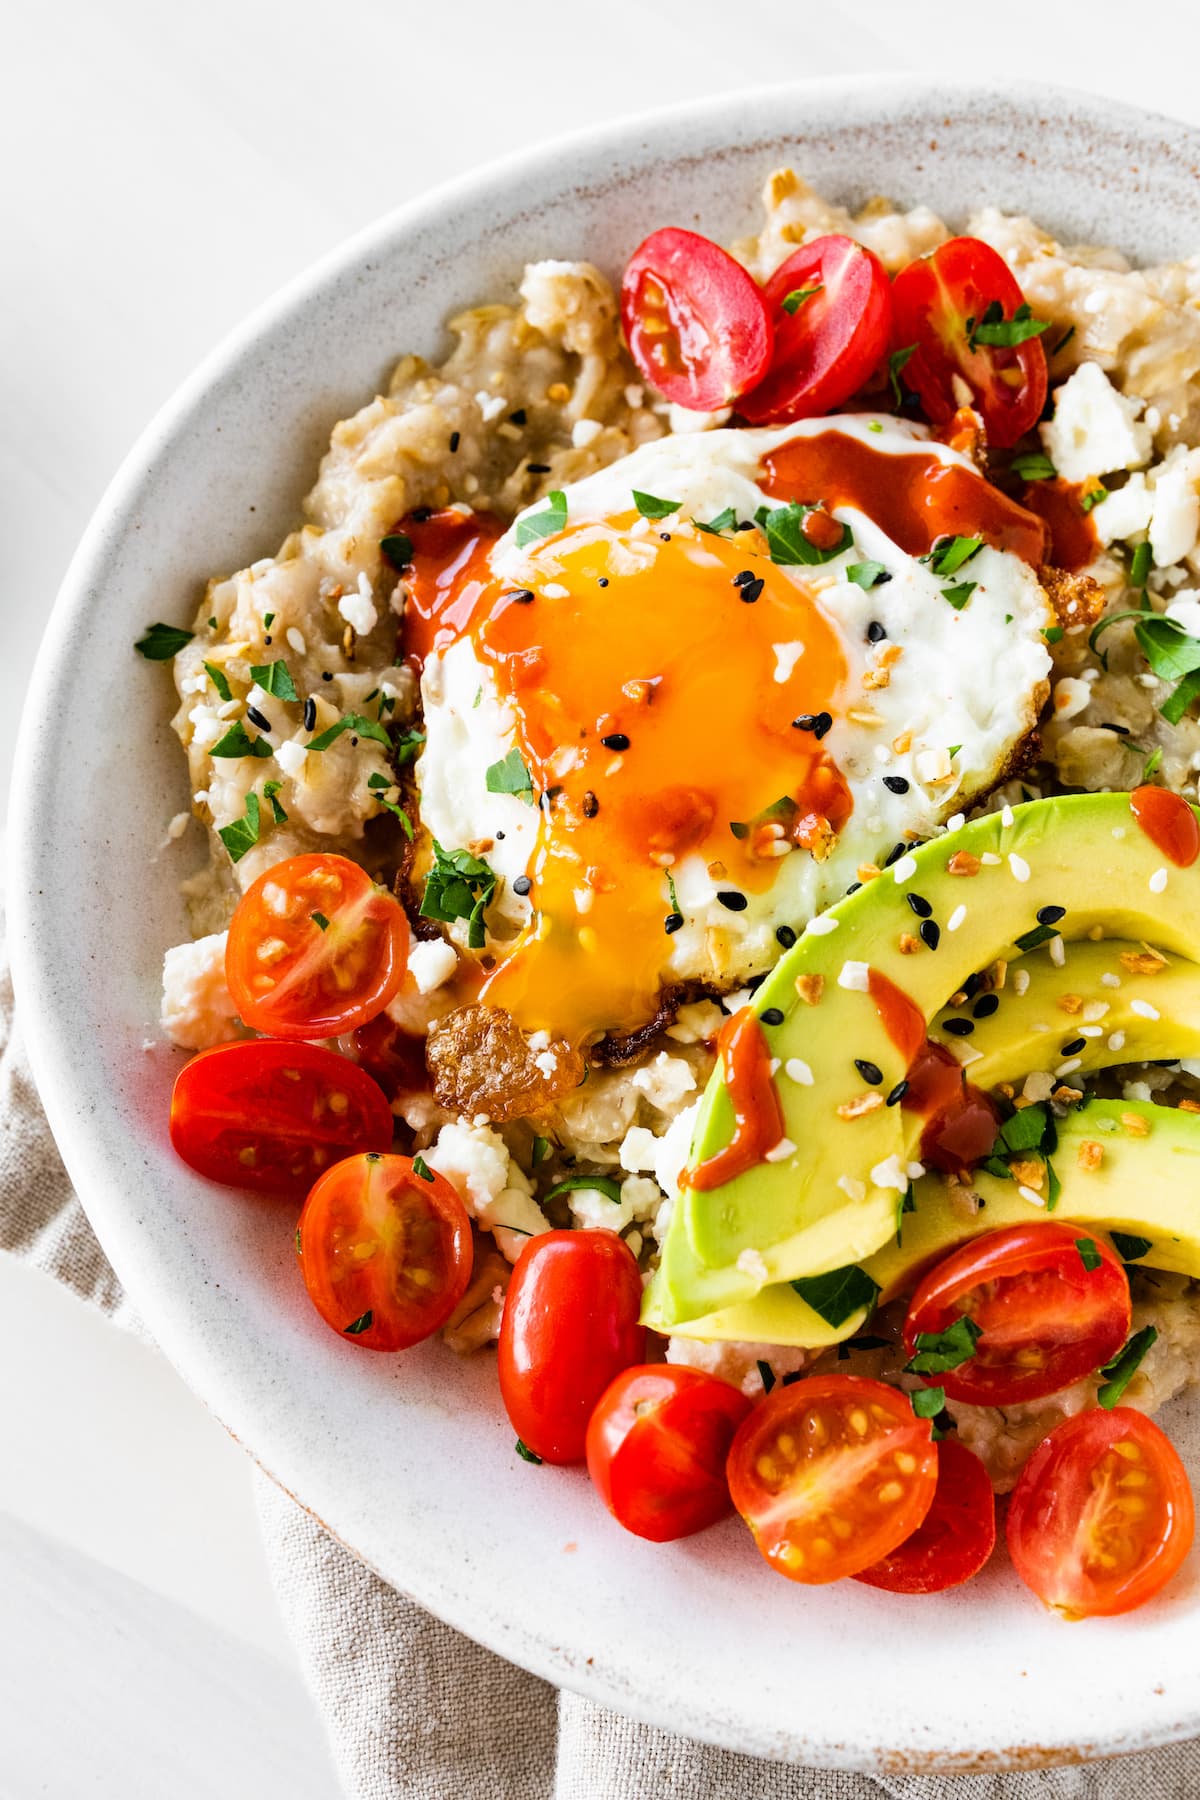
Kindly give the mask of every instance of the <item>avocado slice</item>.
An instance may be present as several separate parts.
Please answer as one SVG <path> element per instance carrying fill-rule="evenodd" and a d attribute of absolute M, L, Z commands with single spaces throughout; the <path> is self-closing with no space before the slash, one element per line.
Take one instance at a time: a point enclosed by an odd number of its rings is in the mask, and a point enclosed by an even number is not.
<path fill-rule="evenodd" d="M 1113 1064 L 1169 1058 L 1200 1058 L 1200 966 L 1178 959 L 1163 959 L 1139 942 L 1107 939 L 1073 943 L 1060 967 L 1045 947 L 1029 952 L 1008 968 L 995 1011 L 973 1022 L 973 1034 L 966 1040 L 947 1031 L 947 1025 L 972 1016 L 972 1005 L 945 1008 L 929 1028 L 929 1038 L 960 1054 L 969 1044 L 968 1078 L 986 1091 L 1077 1059 L 1081 1066 L 1062 1077 L 1067 1082 Z M 788 1283 L 774 1283 L 749 1300 L 673 1327 L 677 1334 L 707 1340 L 744 1341 L 816 1347 L 841 1341 L 864 1323 L 868 1311 L 862 1307 L 835 1328 L 810 1307 Z M 958 1210 L 945 1204 L 950 1191 L 938 1176 L 918 1181 L 914 1191 L 924 1219 L 917 1239 L 928 1262 L 971 1234 Z M 900 1284 L 889 1273 L 885 1282 L 876 1265 L 890 1271 L 893 1251 L 887 1246 L 864 1264 L 889 1299 Z M 1012 1217 L 999 1218 L 984 1207 L 979 1229 L 993 1229 L 1029 1215 L 1029 1202 L 1021 1200 Z M 662 1330 L 652 1287 L 644 1314 L 645 1323 Z M 1016 1199 L 1014 1184 L 980 1174 L 979 1181 L 1010 1190 L 1009 1200 Z M 911 1216 L 901 1219 L 904 1248 L 913 1240 Z M 1064 1141 L 1072 1134 L 1076 1113 L 1059 1129 Z M 1189 1117 L 1167 1109 L 1152 1108 L 1172 1119 Z M 942 1241 L 931 1241 L 938 1224 L 946 1229 Z M 930 1206 L 930 1193 L 942 1196 L 941 1206 Z M 1082 1030 L 1091 1033 L 1075 1051 Z"/>
<path fill-rule="evenodd" d="M 1046 906 L 1066 909 L 1052 927 L 1068 942 L 1095 933 L 1143 942 L 1200 962 L 1200 867 L 1172 869 L 1134 820 L 1128 793 L 1063 796 L 986 816 L 912 851 L 811 924 L 754 997 L 757 1013 L 782 1012 L 782 1024 L 763 1026 L 781 1068 L 777 1080 L 791 1153 L 707 1192 L 684 1188 L 672 1217 L 649 1308 L 664 1330 L 746 1300 L 767 1285 L 862 1260 L 892 1235 L 899 1187 L 920 1135 L 920 1121 L 896 1105 L 857 1111 L 874 1094 L 885 1096 L 905 1075 L 905 1059 L 890 1039 L 861 980 L 868 966 L 901 987 L 927 1023 L 974 972 L 1020 955 Z M 718 1070 L 705 1093 L 693 1142 L 693 1163 L 718 1151 L 733 1134 L 733 1111 Z M 904 954 L 923 921 L 937 946 Z M 811 999 L 815 977 L 824 982 L 818 1003 L 808 1005 L 795 984 L 802 978 Z M 791 1058 L 805 1063 L 812 1083 L 787 1078 Z M 869 1087 L 855 1062 L 876 1066 L 881 1082 Z M 950 858 L 980 866 L 973 876 L 951 873 Z"/>

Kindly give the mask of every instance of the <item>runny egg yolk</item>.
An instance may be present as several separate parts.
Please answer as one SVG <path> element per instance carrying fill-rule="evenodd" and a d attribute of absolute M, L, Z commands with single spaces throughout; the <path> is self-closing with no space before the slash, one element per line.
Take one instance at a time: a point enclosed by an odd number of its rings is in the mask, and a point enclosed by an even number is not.
<path fill-rule="evenodd" d="M 463 541 L 434 568 L 417 545 L 415 649 L 445 646 L 465 631 L 515 717 L 518 747 L 542 807 L 531 877 L 531 921 L 482 988 L 481 999 L 507 1009 L 525 1029 L 561 1031 L 580 1044 L 608 1031 L 631 1032 L 655 1016 L 672 930 L 681 926 L 669 879 L 687 856 L 699 856 L 721 901 L 731 912 L 771 886 L 781 857 L 798 845 L 820 855 L 851 813 L 850 789 L 812 729 L 797 728 L 796 719 L 836 710 L 848 676 L 838 631 L 811 588 L 768 560 L 761 537 L 702 535 L 692 527 L 649 526 L 632 513 L 569 529 L 529 551 L 519 587 L 490 573 L 486 535 L 469 554 Z M 721 968 L 720 925 L 709 925 L 708 961 Z"/>

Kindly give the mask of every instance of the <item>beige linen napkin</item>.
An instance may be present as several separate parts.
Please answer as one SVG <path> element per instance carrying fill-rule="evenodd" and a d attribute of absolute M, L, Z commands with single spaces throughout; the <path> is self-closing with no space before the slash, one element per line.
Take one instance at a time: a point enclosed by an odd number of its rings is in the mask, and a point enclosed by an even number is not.
<path fill-rule="evenodd" d="M 1200 1742 L 1071 1769 L 942 1779 L 858 1774 L 793 1767 L 712 1749 L 641 1724 L 529 1676 L 442 1624 L 373 1575 L 267 1477 L 258 1476 L 258 1500 L 265 1544 L 281 1606 L 330 1740 L 335 1762 L 349 1800 L 880 1800 L 1193 1800 L 1200 1792 Z M 139 1324 L 74 1195 L 46 1124 L 13 1021 L 13 1000 L 0 912 L 0 1246 L 42 1267 L 128 1328 Z"/>

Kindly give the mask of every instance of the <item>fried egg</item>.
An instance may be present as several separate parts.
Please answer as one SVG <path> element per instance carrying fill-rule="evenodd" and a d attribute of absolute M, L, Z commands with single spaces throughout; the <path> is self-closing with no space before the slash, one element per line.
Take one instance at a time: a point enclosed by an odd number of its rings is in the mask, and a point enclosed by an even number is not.
<path fill-rule="evenodd" d="M 420 676 L 427 739 L 417 767 L 425 867 L 434 841 L 484 857 L 499 879 L 487 911 L 481 995 L 532 1031 L 549 1031 L 579 1043 L 636 1030 L 654 1016 L 663 992 L 693 983 L 728 992 L 765 970 L 828 903 L 963 810 L 1004 776 L 1044 705 L 1050 661 L 1044 634 L 1056 621 L 1034 571 L 1041 557 L 1040 523 L 986 482 L 966 456 L 892 417 L 856 414 L 763 430 L 725 429 L 656 441 L 530 509 L 499 537 L 438 572 L 438 608 Z M 466 946 L 463 921 L 448 928 Z"/>

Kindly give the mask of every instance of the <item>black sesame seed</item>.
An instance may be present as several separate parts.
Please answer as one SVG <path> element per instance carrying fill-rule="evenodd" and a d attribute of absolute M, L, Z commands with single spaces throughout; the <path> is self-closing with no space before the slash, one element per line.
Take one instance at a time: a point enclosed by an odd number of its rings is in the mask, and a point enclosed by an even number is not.
<path fill-rule="evenodd" d="M 983 984 L 984 976 L 978 971 L 968 976 L 962 984 L 962 988 L 965 998 L 969 1000 L 977 994 Z"/>
<path fill-rule="evenodd" d="M 351 735 L 349 741 L 351 747 L 357 747 L 359 740 L 357 735 Z"/>
<path fill-rule="evenodd" d="M 1099 728 L 1106 730 L 1123 737 L 1127 737 L 1131 735 L 1131 728 L 1111 722 L 1103 722 Z"/>
<path fill-rule="evenodd" d="M 1055 905 L 1047 905 L 1038 910 L 1036 917 L 1038 923 L 1047 926 L 1056 924 L 1065 916 L 1066 908 Z"/>
<path fill-rule="evenodd" d="M 316 702 L 311 696 L 306 699 L 304 706 L 303 720 L 304 728 L 311 731 L 315 728 L 316 718 Z"/>
<path fill-rule="evenodd" d="M 264 636 L 263 643 L 267 646 L 271 645 L 273 640 L 270 634 Z"/>
<path fill-rule="evenodd" d="M 247 718 L 261 730 L 268 733 L 271 729 L 270 721 L 257 709 L 252 706 L 247 706 Z"/>
<path fill-rule="evenodd" d="M 832 715 L 826 711 L 821 713 L 800 715 L 792 721 L 793 728 L 810 732 L 820 741 L 832 727 L 833 722 Z"/>
<path fill-rule="evenodd" d="M 514 879 L 512 884 L 514 893 L 522 897 L 528 895 L 532 887 L 531 878 L 526 875 L 522 875 Z"/>
<path fill-rule="evenodd" d="M 527 472 L 533 474 L 544 474 L 550 472 L 551 465 L 531 462 L 527 464 Z"/>
<path fill-rule="evenodd" d="M 919 935 L 924 943 L 932 950 L 937 950 L 940 940 L 940 927 L 931 919 L 923 919 L 919 927 Z"/>
<path fill-rule="evenodd" d="M 920 919 L 928 919 L 932 913 L 932 905 L 922 896 L 914 892 L 908 892 L 905 897 L 913 913 Z"/>
<path fill-rule="evenodd" d="M 760 598 L 764 588 L 764 581 L 760 576 L 740 585 L 739 596 L 743 603 L 752 604 Z"/>
<path fill-rule="evenodd" d="M 886 1098 L 886 1105 L 890 1107 L 899 1103 L 908 1091 L 909 1083 L 907 1079 L 903 1079 L 891 1089 Z"/>
<path fill-rule="evenodd" d="M 976 1020 L 992 1016 L 999 1008 L 1000 1003 L 998 995 L 994 993 L 988 993 L 981 996 L 972 1008 L 972 1015 Z"/>
<path fill-rule="evenodd" d="M 854 1062 L 854 1066 L 864 1081 L 873 1086 L 877 1086 L 881 1084 L 883 1078 L 882 1073 L 878 1066 L 869 1060 L 856 1058 Z"/>
<path fill-rule="evenodd" d="M 609 584 L 609 578 L 605 577 L 600 577 L 598 583 L 599 587 L 606 588 Z"/>
<path fill-rule="evenodd" d="M 321 675 L 321 679 L 326 682 L 332 681 L 333 677 L 332 672 L 327 671 L 323 671 Z"/>
<path fill-rule="evenodd" d="M 862 885 L 861 882 L 856 881 L 849 886 L 846 890 L 847 897 L 848 896 L 860 890 Z"/>
<path fill-rule="evenodd" d="M 426 505 L 422 505 L 412 510 L 411 517 L 414 522 L 421 523 L 426 522 L 433 517 L 434 508 Z"/>
<path fill-rule="evenodd" d="M 754 994 L 767 978 L 767 972 L 763 972 L 749 977 L 745 985 L 750 994 Z"/>
<path fill-rule="evenodd" d="M 946 1021 L 943 1028 L 949 1034 L 960 1037 L 969 1036 L 974 1030 L 974 1025 L 971 1020 L 960 1018 L 954 1018 Z"/>
<path fill-rule="evenodd" d="M 582 801 L 582 811 L 585 818 L 594 818 L 599 812 L 599 800 L 593 791 L 589 790 L 584 793 Z"/>
<path fill-rule="evenodd" d="M 615 732 L 602 737 L 601 742 L 604 747 L 612 751 L 621 752 L 628 750 L 630 746 L 630 739 L 625 733 Z"/>
<path fill-rule="evenodd" d="M 461 436 L 460 432 L 456 430 L 451 435 L 449 442 L 449 449 L 451 454 L 456 453 L 459 447 Z"/>
<path fill-rule="evenodd" d="M 740 521 L 735 525 L 735 530 L 739 532 L 743 532 L 755 529 L 753 521 L 746 520 Z"/>
<path fill-rule="evenodd" d="M 685 922 L 681 913 L 674 911 L 665 916 L 664 929 L 668 934 L 672 934 L 680 929 Z"/>
<path fill-rule="evenodd" d="M 771 1007 L 764 1010 L 760 1016 L 761 1022 L 766 1025 L 777 1026 L 784 1022 L 784 1014 L 781 1008 Z"/>
<path fill-rule="evenodd" d="M 524 408 L 518 408 L 508 415 L 510 422 L 523 427 L 527 421 L 527 416 Z"/>
<path fill-rule="evenodd" d="M 659 534 L 661 542 L 668 543 L 671 541 L 671 534 L 668 532 L 662 532 Z"/>
<path fill-rule="evenodd" d="M 1086 1048 L 1086 1039 L 1078 1037 L 1070 1040 L 1060 1047 L 1060 1054 L 1066 1057 L 1073 1056 Z"/>
<path fill-rule="evenodd" d="M 878 621 L 872 621 L 868 625 L 866 634 L 868 642 L 877 643 L 887 638 L 886 628 Z"/>
<path fill-rule="evenodd" d="M 742 586 L 752 582 L 756 578 L 754 572 L 749 569 L 744 569 L 733 577 L 733 585 Z"/>
<path fill-rule="evenodd" d="M 748 904 L 746 895 L 737 890 L 718 890 L 716 897 L 721 904 L 729 910 L 735 912 L 740 912 L 745 910 Z"/>
<path fill-rule="evenodd" d="M 776 928 L 775 934 L 778 942 L 785 949 L 789 949 L 795 945 L 797 933 L 790 926 L 782 925 Z"/>
<path fill-rule="evenodd" d="M 883 785 L 891 792 L 898 795 L 908 793 L 910 784 L 906 778 L 892 775 L 882 777 Z"/>
<path fill-rule="evenodd" d="M 514 590 L 510 590 L 501 595 L 501 599 L 507 599 L 518 604 L 530 604 L 534 601 L 535 595 L 531 590 L 524 588 Z"/>
<path fill-rule="evenodd" d="M 506 835 L 503 829 L 495 831 L 494 835 L 499 840 L 504 840 Z"/>
<path fill-rule="evenodd" d="M 885 859 L 883 866 L 887 867 L 892 865 L 908 852 L 909 846 L 903 842 L 895 844 Z"/>

